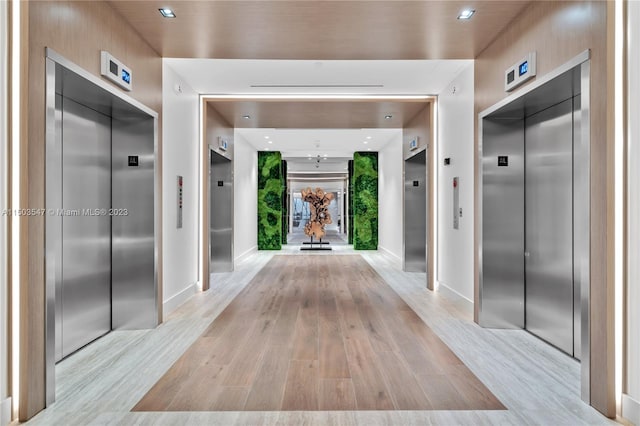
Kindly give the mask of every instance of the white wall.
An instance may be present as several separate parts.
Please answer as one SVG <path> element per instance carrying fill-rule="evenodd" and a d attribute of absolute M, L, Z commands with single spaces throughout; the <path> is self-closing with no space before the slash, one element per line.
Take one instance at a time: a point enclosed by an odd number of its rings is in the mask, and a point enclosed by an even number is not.
<path fill-rule="evenodd" d="M 198 204 L 199 185 L 198 181 L 199 107 L 199 95 L 164 62 L 163 67 L 163 197 L 163 300 L 165 317 L 189 297 L 197 291 L 198 263 Z M 177 175 L 183 176 L 183 227 L 177 230 Z M 181 93 L 177 90 L 179 84 Z"/>
<path fill-rule="evenodd" d="M 234 222 L 234 258 L 236 263 L 257 250 L 257 178 L 258 174 L 257 151 L 248 141 L 237 132 L 235 132 L 234 139 Z"/>
<path fill-rule="evenodd" d="M 403 165 L 403 155 L 402 132 L 399 130 L 397 135 L 379 152 L 379 165 L 378 169 L 379 177 L 378 183 L 379 215 L 379 248 L 389 254 L 401 265 L 403 257 L 403 201 L 402 196 L 404 188 L 402 169 Z"/>
<path fill-rule="evenodd" d="M 637 261 L 640 255 L 640 123 L 637 118 L 640 114 L 640 100 L 637 95 L 640 91 L 640 79 L 637 74 L 637 70 L 640 65 L 640 29 L 637 25 L 640 20 L 640 2 L 629 1 L 628 6 L 629 31 L 628 48 L 628 72 L 629 80 L 627 96 L 629 101 L 628 108 L 628 139 L 628 197 L 628 244 L 628 265 L 627 316 L 626 320 L 627 330 L 627 389 L 622 389 L 627 395 L 622 402 L 623 415 L 636 424 L 640 424 L 640 312 L 638 308 L 640 304 L 640 266 Z"/>
<path fill-rule="evenodd" d="M 438 158 L 437 162 L 438 184 L 438 268 L 436 272 L 436 279 L 440 285 L 452 290 L 473 303 L 473 262 L 474 208 L 473 204 L 474 184 L 474 170 L 473 166 L 474 150 L 474 75 L 473 64 L 469 64 L 438 96 Z M 459 176 L 459 205 L 463 210 L 463 215 L 459 221 L 459 229 L 453 229 L 453 179 Z M 451 165 L 444 166 L 444 158 L 451 158 Z"/>

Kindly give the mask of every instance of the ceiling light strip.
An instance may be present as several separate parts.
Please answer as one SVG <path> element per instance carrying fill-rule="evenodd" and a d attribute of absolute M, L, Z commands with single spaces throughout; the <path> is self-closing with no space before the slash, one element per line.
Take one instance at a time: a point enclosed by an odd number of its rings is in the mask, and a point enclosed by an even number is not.
<path fill-rule="evenodd" d="M 438 97 L 434 95 L 373 95 L 351 94 L 204 94 L 200 96 L 206 101 L 215 100 L 309 100 L 347 100 L 388 101 L 434 101 Z"/>
<path fill-rule="evenodd" d="M 12 163 L 11 174 L 11 209 L 15 210 L 20 207 L 20 171 L 21 111 L 21 72 L 22 68 L 21 59 L 21 1 L 15 0 L 11 4 L 12 21 L 11 76 L 11 107 L 12 111 L 11 134 Z M 12 343 L 11 347 L 12 355 L 12 392 L 13 416 L 17 419 L 20 393 L 20 303 L 20 248 L 20 216 L 11 217 L 11 251 L 12 275 L 11 279 L 12 295 L 11 307 L 12 319 Z"/>
<path fill-rule="evenodd" d="M 385 86 L 382 84 L 317 84 L 301 84 L 297 85 L 291 84 L 254 84 L 249 87 L 256 88 L 382 88 Z"/>
<path fill-rule="evenodd" d="M 614 9 L 615 28 L 614 39 L 614 179 L 615 183 L 614 198 L 614 390 L 617 414 L 621 414 L 621 405 L 623 389 L 624 335 L 624 283 L 626 278 L 624 268 L 624 231 L 624 192 L 625 187 L 624 176 L 625 161 L 624 156 L 624 145 L 625 141 L 624 126 L 624 73 L 624 10 L 623 0 L 615 0 Z"/>

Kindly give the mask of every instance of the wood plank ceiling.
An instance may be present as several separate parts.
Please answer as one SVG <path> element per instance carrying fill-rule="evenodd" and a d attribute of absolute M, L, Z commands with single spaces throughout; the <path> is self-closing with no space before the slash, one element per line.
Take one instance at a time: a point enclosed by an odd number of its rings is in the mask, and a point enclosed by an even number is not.
<path fill-rule="evenodd" d="M 303 129 L 307 128 L 316 129 L 326 128 L 331 129 L 341 128 L 348 129 L 373 128 L 402 128 L 426 106 L 429 101 L 424 100 L 399 100 L 383 101 L 365 100 L 297 101 L 221 100 L 212 100 L 207 102 L 232 126 L 239 128 L 292 128 Z M 246 120 L 245 115 L 251 117 Z"/>
<path fill-rule="evenodd" d="M 308 59 L 329 60 L 352 59 L 474 59 L 511 21 L 531 1 L 519 0 L 487 1 L 475 0 L 463 1 L 213 1 L 146 0 L 142 1 L 110 1 L 112 5 L 162 57 L 248 59 Z M 459 21 L 457 16 L 461 10 L 470 7 L 477 11 L 470 21 Z M 176 13 L 176 19 L 163 19 L 157 10 L 162 7 L 171 7 Z"/>
<path fill-rule="evenodd" d="M 326 60 L 473 59 L 529 4 L 529 0 L 411 1 L 214 1 L 154 0 L 133 1 L 113 0 L 111 4 L 161 56 L 183 58 Z M 229 124 L 236 127 L 261 128 L 401 128 L 425 106 L 426 102 L 369 101 L 349 102 L 267 102 L 255 100 L 241 101 L 209 101 Z M 477 10 L 471 21 L 457 20 L 458 13 L 467 7 Z M 177 17 L 172 19 L 163 18 L 157 9 L 171 7 Z M 243 115 L 250 115 L 252 119 L 243 119 Z"/>

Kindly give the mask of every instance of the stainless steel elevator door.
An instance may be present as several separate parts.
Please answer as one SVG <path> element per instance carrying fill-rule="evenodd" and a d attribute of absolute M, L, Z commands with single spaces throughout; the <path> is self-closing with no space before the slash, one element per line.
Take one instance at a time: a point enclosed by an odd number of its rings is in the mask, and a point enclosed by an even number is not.
<path fill-rule="evenodd" d="M 527 118 L 525 130 L 525 258 L 526 302 L 526 329 L 569 354 L 573 354 L 573 167 L 573 143 L 572 100 L 570 99 Z"/>
<path fill-rule="evenodd" d="M 210 272 L 228 272 L 233 270 L 233 185 L 232 161 L 210 150 L 210 173 L 209 192 L 210 254 Z"/>
<path fill-rule="evenodd" d="M 155 268 L 154 211 L 154 153 L 153 120 L 136 117 L 122 119 L 114 117 L 112 121 L 112 202 L 113 211 L 112 222 L 112 324 L 113 330 L 126 329 L 142 329 L 155 327 L 158 322 L 157 300 Z"/>
<path fill-rule="evenodd" d="M 426 166 L 426 151 L 423 151 L 405 161 L 404 198 L 404 256 L 404 270 L 408 272 L 426 272 L 427 268 L 426 261 L 427 203 Z"/>
<path fill-rule="evenodd" d="M 482 199 L 482 234 L 483 242 L 481 258 L 482 266 L 482 284 L 480 288 L 480 299 L 479 322 L 483 327 L 510 328 L 523 328 L 525 323 L 524 242 L 524 120 L 493 120 L 485 119 L 482 126 L 483 138 L 482 172 L 483 176 Z"/>
<path fill-rule="evenodd" d="M 108 213 L 111 200 L 111 119 L 106 116 L 66 98 L 62 98 L 62 207 L 64 211 L 62 221 L 62 278 L 56 285 L 62 300 L 61 305 L 61 351 L 57 351 L 63 358 L 111 330 L 111 222 Z"/>

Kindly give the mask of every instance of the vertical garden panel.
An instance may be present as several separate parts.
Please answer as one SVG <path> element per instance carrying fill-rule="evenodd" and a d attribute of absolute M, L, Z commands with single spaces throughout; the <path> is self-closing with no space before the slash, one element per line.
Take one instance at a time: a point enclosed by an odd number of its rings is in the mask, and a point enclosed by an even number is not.
<path fill-rule="evenodd" d="M 258 250 L 280 250 L 282 238 L 282 200 L 283 192 L 281 155 L 280 152 L 258 152 L 258 246 Z"/>
<path fill-rule="evenodd" d="M 348 202 L 348 231 L 347 229 L 348 237 L 348 244 L 353 244 L 354 226 L 353 199 L 354 201 L 353 182 L 353 176 L 354 170 L 353 165 L 354 161 L 349 159 L 348 164 L 348 189 L 349 193 Z"/>
<path fill-rule="evenodd" d="M 353 245 L 355 250 L 376 250 L 378 245 L 378 152 L 356 152 L 354 155 L 353 178 L 353 191 L 354 233 Z"/>

